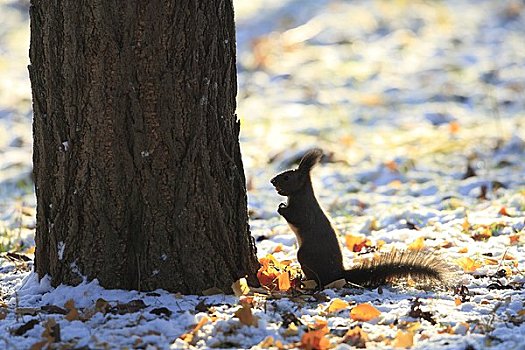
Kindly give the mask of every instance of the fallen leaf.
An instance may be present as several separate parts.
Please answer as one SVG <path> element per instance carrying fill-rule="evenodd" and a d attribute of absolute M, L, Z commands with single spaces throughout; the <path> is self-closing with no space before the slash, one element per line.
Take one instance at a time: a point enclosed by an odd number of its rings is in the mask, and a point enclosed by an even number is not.
<path fill-rule="evenodd" d="M 317 321 L 312 330 L 308 331 L 309 332 L 304 333 L 301 339 L 301 348 L 309 350 L 322 350 L 330 348 L 330 343 L 326 336 L 329 332 L 326 321 Z"/>
<path fill-rule="evenodd" d="M 33 344 L 29 349 L 30 350 L 40 350 L 44 348 L 44 346 L 48 345 L 48 342 L 44 340 Z"/>
<path fill-rule="evenodd" d="M 413 341 L 414 333 L 409 331 L 410 332 L 404 332 L 400 330 L 396 333 L 396 337 L 394 341 L 394 347 L 401 348 L 411 348 L 413 345 Z"/>
<path fill-rule="evenodd" d="M 350 316 L 353 320 L 366 322 L 375 318 L 379 316 L 381 313 L 380 311 L 371 305 L 367 303 L 363 303 L 356 306 L 350 311 Z"/>
<path fill-rule="evenodd" d="M 411 250 L 422 250 L 425 246 L 424 241 L 425 243 L 425 239 L 424 237 L 420 237 L 418 238 L 408 245 L 408 249 Z"/>
<path fill-rule="evenodd" d="M 224 292 L 220 289 L 217 287 L 212 287 L 207 289 L 203 291 L 202 290 L 202 295 L 205 296 L 215 295 L 220 294 L 224 294 Z"/>
<path fill-rule="evenodd" d="M 68 314 L 68 310 L 65 309 L 55 305 L 45 305 L 41 307 L 41 311 L 48 314 L 59 314 L 66 315 Z"/>
<path fill-rule="evenodd" d="M 463 268 L 464 272 L 473 272 L 478 268 L 482 266 L 482 263 L 473 259 L 469 257 L 464 257 L 455 260 L 456 264 Z"/>
<path fill-rule="evenodd" d="M 281 273 L 278 277 L 278 289 L 281 291 L 288 291 L 291 287 L 290 280 L 288 272 L 283 272 L 285 273 Z"/>
<path fill-rule="evenodd" d="M 135 300 L 131 300 L 130 302 L 122 304 L 118 304 L 114 307 L 111 310 L 112 313 L 121 315 L 131 313 L 137 312 L 147 307 L 143 300 L 139 300 L 141 299 L 137 299 Z"/>
<path fill-rule="evenodd" d="M 42 337 L 46 339 L 48 344 L 49 343 L 60 342 L 61 340 L 60 325 L 56 323 L 56 322 L 53 318 L 49 318 L 44 324 L 44 330 L 42 334 Z"/>
<path fill-rule="evenodd" d="M 344 287 L 346 285 L 347 281 L 344 279 L 338 279 L 340 280 L 336 280 L 324 286 L 327 289 L 340 289 Z"/>
<path fill-rule="evenodd" d="M 182 335 L 178 337 L 187 343 L 191 343 L 193 340 L 194 336 L 204 325 L 210 321 L 209 317 L 204 317 L 200 319 L 200 320 L 197 324 L 190 332 L 182 334 Z"/>
<path fill-rule="evenodd" d="M 458 253 L 467 253 L 468 251 L 468 247 L 463 247 L 459 249 L 458 248 Z"/>
<path fill-rule="evenodd" d="M 13 335 L 20 336 L 24 335 L 26 332 L 34 328 L 36 326 L 35 325 L 39 324 L 39 320 L 37 319 L 31 319 L 31 320 L 22 325 L 13 331 L 12 332 Z"/>
<path fill-rule="evenodd" d="M 0 308 L 0 320 L 4 320 L 7 316 L 8 312 L 7 313 L 7 309 L 2 308 L 1 310 Z"/>
<path fill-rule="evenodd" d="M 335 313 L 341 310 L 345 309 L 349 307 L 349 303 L 345 301 L 338 298 L 334 298 L 329 305 L 326 310 L 329 313 Z"/>
<path fill-rule="evenodd" d="M 503 216 L 512 217 L 507 211 L 506 207 L 501 207 L 501 208 L 498 213 L 499 214 Z"/>
<path fill-rule="evenodd" d="M 355 252 L 360 252 L 362 248 L 366 245 L 367 240 L 365 237 L 352 235 L 351 234 L 347 234 L 346 236 L 345 234 L 345 240 L 346 246 L 350 251 Z"/>
<path fill-rule="evenodd" d="M 460 129 L 460 124 L 456 121 L 451 121 L 449 124 L 449 132 L 454 135 L 455 134 L 457 134 Z"/>
<path fill-rule="evenodd" d="M 282 244 L 278 244 L 278 245 L 274 247 L 273 252 L 273 253 L 277 253 L 282 251 L 283 250 L 283 246 Z"/>
<path fill-rule="evenodd" d="M 362 330 L 359 326 L 357 326 L 353 328 L 348 330 L 344 336 L 342 342 L 356 348 L 366 348 L 366 342 L 368 342 L 369 341 L 367 333 Z"/>
<path fill-rule="evenodd" d="M 106 314 L 111 308 L 110 304 L 105 300 L 102 298 L 98 298 L 95 303 L 95 310 L 96 312 L 100 312 L 104 314 Z"/>
<path fill-rule="evenodd" d="M 15 314 L 18 315 L 29 315 L 33 316 L 37 315 L 37 314 L 39 310 L 38 308 L 27 308 L 21 307 L 15 309 Z"/>
<path fill-rule="evenodd" d="M 251 307 L 247 304 L 242 304 L 240 309 L 239 309 L 235 312 L 234 316 L 238 318 L 241 323 L 245 325 L 257 327 L 258 325 L 258 317 L 257 317 L 253 315 Z"/>
<path fill-rule="evenodd" d="M 163 315 L 169 318 L 172 314 L 172 311 L 165 307 L 161 307 L 160 308 L 156 308 L 149 311 L 150 314 L 159 315 L 157 316 Z"/>
<path fill-rule="evenodd" d="M 462 302 L 460 298 L 455 298 L 454 301 L 456 306 L 458 306 L 462 304 Z"/>
<path fill-rule="evenodd" d="M 520 235 L 509 235 L 509 244 L 512 245 L 518 244 L 520 241 Z"/>
<path fill-rule="evenodd" d="M 246 278 L 240 278 L 240 279 L 233 283 L 232 285 L 232 289 L 235 295 L 235 296 L 240 297 L 240 296 L 248 294 L 250 291 Z"/>

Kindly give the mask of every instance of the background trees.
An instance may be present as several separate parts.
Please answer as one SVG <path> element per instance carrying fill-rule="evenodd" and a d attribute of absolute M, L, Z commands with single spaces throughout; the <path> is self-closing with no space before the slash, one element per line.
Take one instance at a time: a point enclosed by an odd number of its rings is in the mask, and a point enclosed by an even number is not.
<path fill-rule="evenodd" d="M 236 82 L 234 21 L 231 1 L 217 1 L 79 2 L 72 0 L 49 2 L 33 0 L 31 7 L 30 75 L 33 95 L 34 121 L 34 172 L 37 200 L 37 222 L 35 267 L 40 277 L 50 273 L 54 284 L 80 282 L 83 276 L 98 278 L 105 287 L 149 290 L 160 288 L 187 293 L 197 293 L 214 286 L 227 291 L 233 281 L 248 274 L 252 280 L 258 264 L 247 221 L 245 179 L 238 141 L 239 125 L 235 113 Z"/>

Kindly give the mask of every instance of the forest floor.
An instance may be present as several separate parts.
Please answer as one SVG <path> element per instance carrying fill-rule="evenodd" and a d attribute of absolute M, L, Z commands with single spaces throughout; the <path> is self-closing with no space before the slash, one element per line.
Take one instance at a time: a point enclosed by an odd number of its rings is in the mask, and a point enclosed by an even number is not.
<path fill-rule="evenodd" d="M 314 146 L 322 148 L 327 156 L 312 175 L 319 200 L 339 230 L 346 265 L 372 254 L 374 249 L 419 247 L 439 253 L 460 271 L 456 290 L 422 291 L 409 284 L 370 290 L 352 288 L 330 289 L 311 295 L 276 293 L 256 295 L 253 299 L 222 295 L 183 296 L 159 290 L 152 293 L 103 289 L 94 281 L 75 287 L 51 287 L 46 277 L 39 281 L 31 271 L 34 245 L 35 202 L 31 173 L 31 95 L 26 66 L 29 31 L 26 0 L 0 0 L 0 250 L 0 349 L 75 349 L 260 348 L 292 348 L 314 343 L 319 347 L 388 349 L 394 347 L 421 349 L 525 349 L 525 40 L 525 1 L 408 1 L 278 0 L 236 1 L 239 85 L 238 114 L 242 124 L 241 142 L 249 193 L 250 223 L 260 259 L 271 253 L 277 261 L 296 260 L 296 239 L 276 210 L 282 200 L 268 181 L 273 175 L 292 166 L 304 151 Z M 367 238 L 364 255 L 350 241 Z M 374 306 L 362 313 L 360 304 Z"/>

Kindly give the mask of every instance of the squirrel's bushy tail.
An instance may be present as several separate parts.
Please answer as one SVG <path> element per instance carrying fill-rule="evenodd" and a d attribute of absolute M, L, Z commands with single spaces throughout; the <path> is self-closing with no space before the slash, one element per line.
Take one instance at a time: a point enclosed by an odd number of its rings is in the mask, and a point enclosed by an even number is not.
<path fill-rule="evenodd" d="M 427 251 L 402 251 L 394 250 L 388 253 L 381 253 L 377 258 L 366 260 L 350 269 L 345 271 L 345 279 L 349 282 L 365 287 L 376 287 L 387 283 L 396 282 L 404 278 L 409 277 L 419 285 L 425 285 L 429 286 L 438 284 L 449 285 L 453 284 L 453 273 L 450 271 L 451 267 L 441 258 Z"/>

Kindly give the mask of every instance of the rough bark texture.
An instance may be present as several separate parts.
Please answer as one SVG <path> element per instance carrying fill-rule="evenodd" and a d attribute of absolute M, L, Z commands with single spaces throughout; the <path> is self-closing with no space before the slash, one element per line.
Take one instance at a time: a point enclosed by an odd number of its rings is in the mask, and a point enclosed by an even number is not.
<path fill-rule="evenodd" d="M 234 20 L 231 0 L 78 1 L 74 0 L 45 1 L 31 0 L 31 20 L 30 73 L 33 95 L 34 119 L 34 174 L 37 198 L 37 223 L 35 267 L 39 276 L 51 275 L 53 284 L 81 282 L 83 277 L 97 278 L 104 287 L 149 290 L 159 288 L 186 293 L 197 293 L 214 286 L 228 292 L 232 282 L 246 275 L 256 284 L 255 274 L 258 264 L 248 226 L 245 181 L 238 139 L 239 123 L 235 114 L 236 81 Z"/>

